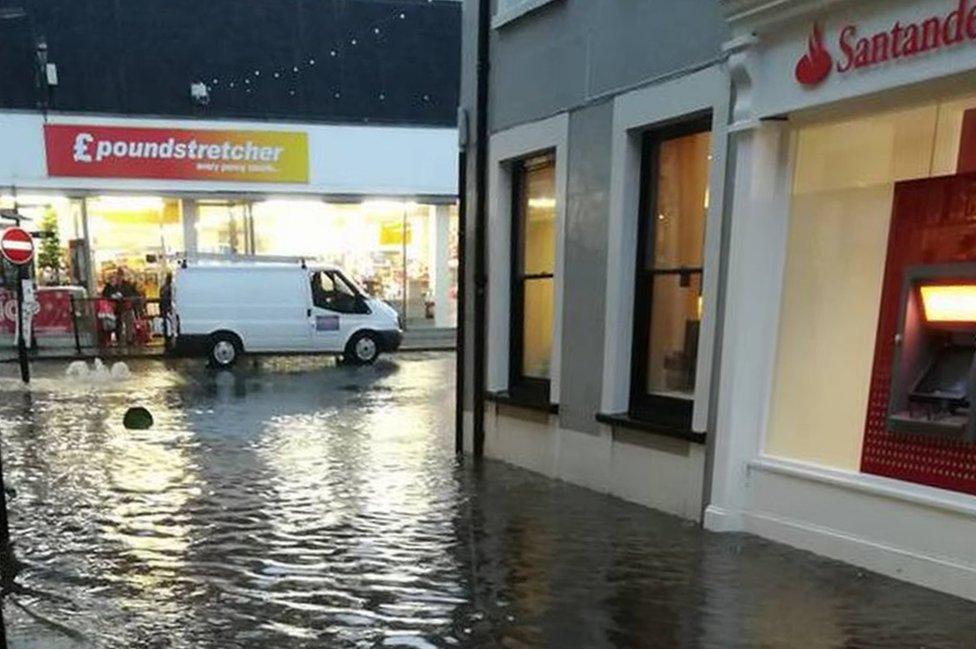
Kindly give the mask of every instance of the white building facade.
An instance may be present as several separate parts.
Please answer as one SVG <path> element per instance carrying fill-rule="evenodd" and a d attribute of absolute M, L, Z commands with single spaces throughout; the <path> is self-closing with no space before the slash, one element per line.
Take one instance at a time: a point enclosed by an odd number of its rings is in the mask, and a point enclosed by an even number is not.
<path fill-rule="evenodd" d="M 976 141 L 976 4 L 968 0 L 723 0 L 733 34 L 726 46 L 733 101 L 728 128 L 730 158 L 726 205 L 727 255 L 711 482 L 703 524 L 714 531 L 746 531 L 959 596 L 976 599 L 976 446 L 971 427 L 973 313 L 964 306 L 976 253 L 976 208 L 973 201 Z M 953 313 L 941 317 L 936 301 L 941 295 Z"/>

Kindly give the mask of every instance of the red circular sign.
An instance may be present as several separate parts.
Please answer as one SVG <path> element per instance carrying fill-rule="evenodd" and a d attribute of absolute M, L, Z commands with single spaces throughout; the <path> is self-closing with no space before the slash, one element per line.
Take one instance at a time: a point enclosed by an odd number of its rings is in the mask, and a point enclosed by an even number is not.
<path fill-rule="evenodd" d="M 0 253 L 9 261 L 14 264 L 21 265 L 29 263 L 33 259 L 34 251 L 34 245 L 30 234 L 22 228 L 17 227 L 13 227 L 5 230 L 0 238 Z"/>

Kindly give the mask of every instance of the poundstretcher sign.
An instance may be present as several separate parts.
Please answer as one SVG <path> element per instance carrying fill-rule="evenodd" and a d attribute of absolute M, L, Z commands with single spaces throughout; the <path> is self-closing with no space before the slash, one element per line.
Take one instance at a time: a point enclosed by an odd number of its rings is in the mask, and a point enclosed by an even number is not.
<path fill-rule="evenodd" d="M 302 132 L 140 128 L 104 126 L 55 124 L 44 126 L 48 176 L 72 177 L 168 179 L 282 183 L 307 183 L 309 174 L 307 134 Z"/>
<path fill-rule="evenodd" d="M 835 70 L 840 74 L 871 67 L 884 63 L 913 58 L 920 55 L 959 45 L 976 41 L 976 0 L 959 0 L 943 13 L 915 21 L 896 21 L 889 29 L 874 33 L 862 34 L 857 25 L 849 24 L 841 28 L 837 37 L 837 46 L 833 53 L 826 45 L 820 27 L 815 25 L 808 40 L 808 48 L 796 66 L 795 79 L 804 86 L 814 86 L 820 84 Z"/>

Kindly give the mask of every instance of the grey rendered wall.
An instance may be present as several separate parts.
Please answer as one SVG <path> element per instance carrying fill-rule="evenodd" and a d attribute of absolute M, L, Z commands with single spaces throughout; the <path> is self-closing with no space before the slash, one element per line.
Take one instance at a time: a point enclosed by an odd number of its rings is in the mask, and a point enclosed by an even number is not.
<path fill-rule="evenodd" d="M 546 117 L 570 109 L 617 90 L 716 58 L 727 31 L 716 0 L 555 0 L 542 8 L 493 31 L 491 71 L 490 127 L 493 132 Z M 473 70 L 465 65 L 462 74 L 473 74 Z M 465 11 L 475 3 L 466 2 Z"/>
<path fill-rule="evenodd" d="M 598 426 L 594 416 L 599 406 L 602 387 L 606 278 L 607 230 L 607 214 L 609 207 L 609 194 L 613 105 L 610 100 L 575 111 L 570 116 L 566 223 L 562 344 L 562 374 L 559 416 L 561 427 L 586 432 L 598 432 Z"/>
<path fill-rule="evenodd" d="M 489 131 L 493 133 L 570 110 L 564 310 L 563 317 L 560 422 L 563 428 L 595 433 L 599 429 L 594 417 L 600 406 L 603 348 L 613 96 L 619 91 L 716 60 L 728 32 L 716 0 L 555 0 L 541 8 L 491 32 Z M 475 120 L 476 52 L 478 0 L 463 0 L 463 13 L 461 106 L 468 109 L 473 137 Z M 468 148 L 468 220 L 467 319 L 466 407 L 471 408 L 473 297 L 475 143 Z"/>

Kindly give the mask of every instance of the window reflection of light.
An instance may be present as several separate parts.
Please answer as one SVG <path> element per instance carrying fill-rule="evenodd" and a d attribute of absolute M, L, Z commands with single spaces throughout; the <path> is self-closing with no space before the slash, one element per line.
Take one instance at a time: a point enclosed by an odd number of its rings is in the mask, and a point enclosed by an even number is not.
<path fill-rule="evenodd" d="M 191 475 L 194 471 L 182 442 L 187 433 L 162 434 L 157 428 L 141 439 L 133 439 L 133 431 L 119 431 L 116 438 L 109 441 L 110 457 L 108 472 L 113 493 L 121 494 L 115 501 L 107 504 L 105 536 L 126 546 L 132 556 L 152 568 L 172 569 L 182 566 L 189 542 L 190 524 L 181 523 L 181 512 L 189 499 L 198 494 L 198 488 L 188 486 L 196 482 Z M 140 588 L 152 588 L 165 578 L 165 573 L 147 572 L 136 570 L 120 575 Z"/>
<path fill-rule="evenodd" d="M 296 607 L 307 605 L 305 600 L 288 594 L 287 581 L 302 581 L 327 575 L 329 581 L 353 580 L 355 590 L 386 589 L 398 599 L 390 605 L 406 610 L 418 604 L 407 592 L 416 581 L 429 580 L 432 572 L 456 572 L 456 561 L 449 549 L 455 538 L 452 520 L 441 522 L 445 482 L 452 480 L 450 473 L 432 475 L 429 463 L 443 452 L 429 429 L 433 410 L 441 406 L 421 397 L 409 403 L 388 398 L 385 392 L 370 393 L 354 417 L 339 417 L 331 404 L 309 413 L 308 404 L 322 398 L 319 389 L 311 385 L 282 394 L 276 392 L 273 409 L 283 414 L 269 414 L 262 434 L 259 457 L 267 470 L 265 500 L 266 520 L 279 538 L 314 538 L 316 529 L 337 528 L 324 534 L 328 545 L 312 545 L 268 561 L 270 572 L 254 571 L 255 581 L 275 580 L 282 594 L 274 599 L 277 605 Z M 425 600 L 411 619 L 422 619 L 424 624 L 447 624 L 457 604 L 450 591 L 437 600 Z M 414 364 L 401 365 L 394 379 L 399 386 L 422 386 L 430 384 L 429 370 Z M 402 623 L 408 614 L 400 613 Z"/>

